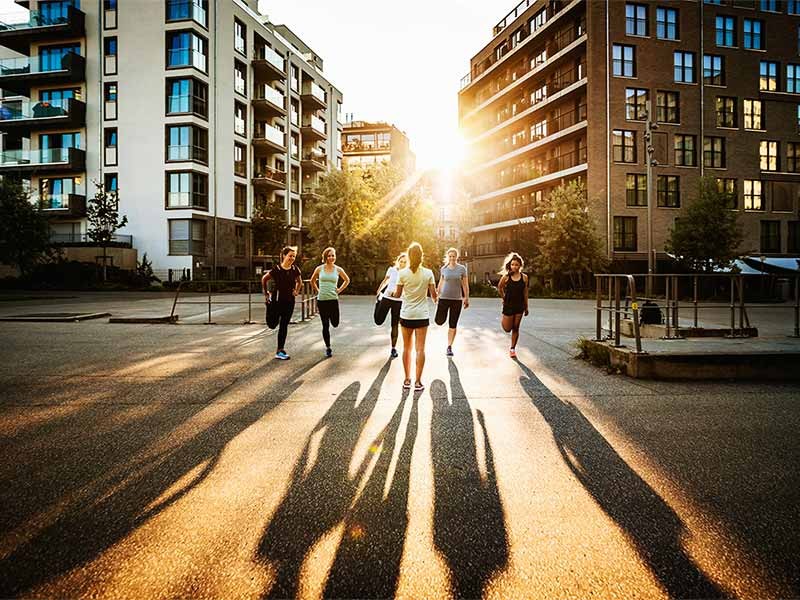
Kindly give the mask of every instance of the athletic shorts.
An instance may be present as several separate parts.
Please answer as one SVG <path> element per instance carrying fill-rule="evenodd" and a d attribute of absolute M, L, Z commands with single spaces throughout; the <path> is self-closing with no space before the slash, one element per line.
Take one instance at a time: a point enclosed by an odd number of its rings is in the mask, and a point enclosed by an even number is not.
<path fill-rule="evenodd" d="M 456 329 L 463 305 L 463 300 L 443 299 L 439 298 L 435 318 L 436 324 L 440 326 L 444 324 L 445 320 L 449 320 L 449 329 Z"/>
<path fill-rule="evenodd" d="M 406 328 L 413 329 L 423 328 L 429 326 L 429 319 L 403 319 L 401 318 L 400 322 L 401 326 Z"/>
<path fill-rule="evenodd" d="M 502 314 L 506 316 L 513 316 L 519 314 L 524 314 L 524 306 L 504 305 L 502 310 Z"/>

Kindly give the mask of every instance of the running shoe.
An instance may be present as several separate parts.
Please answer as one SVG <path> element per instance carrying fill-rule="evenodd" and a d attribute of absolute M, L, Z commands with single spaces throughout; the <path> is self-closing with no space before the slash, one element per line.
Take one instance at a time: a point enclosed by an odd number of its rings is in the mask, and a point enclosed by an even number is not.
<path fill-rule="evenodd" d="M 448 345 L 446 352 L 446 356 L 450 357 L 454 356 L 454 354 L 452 348 L 449 346 Z"/>
<path fill-rule="evenodd" d="M 515 358 L 517 357 L 515 348 L 511 348 L 509 354 L 510 358 Z"/>
<path fill-rule="evenodd" d="M 392 348 L 390 354 L 390 358 L 396 358 L 398 357 L 398 353 L 395 348 Z"/>
<path fill-rule="evenodd" d="M 290 357 L 285 351 L 281 350 L 276 353 L 275 358 L 281 360 L 288 360 L 291 358 Z"/>
<path fill-rule="evenodd" d="M 329 346 L 326 350 L 326 357 L 332 357 L 332 350 Z"/>
<path fill-rule="evenodd" d="M 424 391 L 425 387 L 424 386 L 421 382 L 416 382 L 414 389 L 415 392 L 420 392 Z"/>
<path fill-rule="evenodd" d="M 407 390 L 411 388 L 411 381 L 409 380 L 405 380 L 403 383 L 403 389 Z"/>

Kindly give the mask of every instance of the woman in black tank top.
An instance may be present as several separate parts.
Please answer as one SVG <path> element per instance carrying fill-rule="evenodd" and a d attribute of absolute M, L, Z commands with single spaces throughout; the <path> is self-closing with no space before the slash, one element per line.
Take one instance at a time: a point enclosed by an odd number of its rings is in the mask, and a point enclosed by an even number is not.
<path fill-rule="evenodd" d="M 497 289 L 503 300 L 501 323 L 504 331 L 511 333 L 511 345 L 509 353 L 512 358 L 516 358 L 516 346 L 519 336 L 519 330 L 523 316 L 528 316 L 528 276 L 521 272 L 525 262 L 517 253 L 511 253 L 505 259 L 504 268 L 501 272 L 502 276 Z"/>

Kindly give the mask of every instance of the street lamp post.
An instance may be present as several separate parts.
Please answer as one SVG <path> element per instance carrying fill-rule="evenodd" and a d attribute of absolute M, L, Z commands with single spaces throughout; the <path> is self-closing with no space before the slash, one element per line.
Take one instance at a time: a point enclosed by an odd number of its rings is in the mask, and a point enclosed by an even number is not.
<path fill-rule="evenodd" d="M 654 200 L 653 195 L 653 167 L 657 166 L 657 162 L 653 157 L 655 150 L 653 144 L 653 130 L 657 129 L 657 125 L 652 119 L 652 100 L 648 99 L 646 105 L 645 143 L 646 155 L 647 211 L 647 244 L 648 274 L 646 282 L 646 290 L 645 294 L 649 299 L 653 294 L 653 276 L 656 270 L 655 255 L 655 251 L 653 239 L 653 218 L 652 209 Z"/>

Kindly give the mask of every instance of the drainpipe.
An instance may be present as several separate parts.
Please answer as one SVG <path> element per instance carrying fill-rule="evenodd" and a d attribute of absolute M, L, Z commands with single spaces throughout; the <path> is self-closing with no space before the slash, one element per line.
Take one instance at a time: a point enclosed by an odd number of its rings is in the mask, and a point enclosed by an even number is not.
<path fill-rule="evenodd" d="M 606 65 L 605 71 L 606 75 L 606 88 L 605 92 L 606 108 L 606 145 L 607 159 L 606 164 L 607 186 L 607 249 L 609 260 L 612 256 L 613 250 L 613 225 L 611 205 L 611 132 L 610 105 L 610 42 L 609 19 L 609 11 L 610 3 L 607 1 L 605 5 L 605 23 Z M 589 10 L 589 4 L 586 9 Z"/>
<path fill-rule="evenodd" d="M 700 129 L 699 150 L 698 154 L 701 178 L 704 177 L 704 157 L 703 153 L 704 145 L 704 59 L 704 15 L 703 2 L 698 3 L 700 30 L 699 41 L 700 45 L 698 62 L 696 69 L 700 91 Z"/>
<path fill-rule="evenodd" d="M 97 169 L 99 182 L 104 183 L 104 175 L 103 171 L 104 161 L 104 98 L 103 81 L 104 65 L 103 42 L 103 29 L 104 7 L 103 0 L 98 0 L 98 17 L 97 21 L 99 66 L 98 71 L 98 89 L 97 93 L 98 97 L 98 133 L 97 137 L 98 153 L 98 165 Z M 87 195 L 89 194 L 88 185 L 89 181 L 86 181 Z M 87 139 L 88 137 L 88 124 L 87 126 Z M 87 55 L 88 53 L 88 42 L 87 44 Z M 88 89 L 87 91 L 87 100 L 88 98 Z"/>
<path fill-rule="evenodd" d="M 214 233 L 212 265 L 213 263 L 213 271 L 211 275 L 211 279 L 216 277 L 217 270 L 218 248 L 218 188 L 217 165 L 217 145 L 218 117 L 219 113 L 218 108 L 217 79 L 217 40 L 218 18 L 218 1 L 214 0 L 213 7 L 214 11 L 213 34 L 212 40 L 214 45 L 213 59 L 212 88 L 214 96 L 214 125 L 212 130 L 213 136 L 213 148 L 212 155 L 214 190 L 213 215 L 213 227 Z"/>

